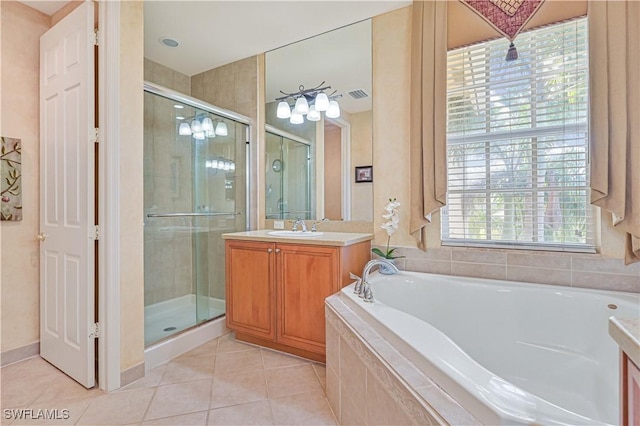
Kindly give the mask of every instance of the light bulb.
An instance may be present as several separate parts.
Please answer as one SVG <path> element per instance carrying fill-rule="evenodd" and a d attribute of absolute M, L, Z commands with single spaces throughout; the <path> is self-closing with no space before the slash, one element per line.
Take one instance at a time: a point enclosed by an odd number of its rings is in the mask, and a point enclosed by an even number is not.
<path fill-rule="evenodd" d="M 282 119 L 286 118 L 290 118 L 291 114 L 291 109 L 288 103 L 284 101 L 282 101 L 278 104 L 277 109 L 277 117 Z"/>
<path fill-rule="evenodd" d="M 304 118 L 303 115 L 294 111 L 295 112 L 292 112 L 290 119 L 290 123 L 295 124 L 301 124 L 304 122 Z"/>
<path fill-rule="evenodd" d="M 212 161 L 208 160 L 205 163 L 205 167 L 208 168 L 212 168 Z"/>
<path fill-rule="evenodd" d="M 225 171 L 229 171 L 231 167 L 229 161 L 224 161 L 223 170 Z"/>
<path fill-rule="evenodd" d="M 193 137 L 198 140 L 204 140 L 205 138 L 205 133 L 201 131 L 197 132 L 195 132 L 193 133 Z"/>
<path fill-rule="evenodd" d="M 315 102 L 315 106 L 317 111 L 326 111 L 329 105 L 329 100 L 327 96 L 324 92 L 320 92 L 316 97 Z"/>
<path fill-rule="evenodd" d="M 234 170 L 236 169 L 235 162 L 231 162 L 230 166 L 230 170 L 232 171 L 236 171 Z"/>
<path fill-rule="evenodd" d="M 328 118 L 336 118 L 340 117 L 340 108 L 338 102 L 334 100 L 333 100 L 329 102 L 329 104 L 328 108 L 325 113 Z"/>
<path fill-rule="evenodd" d="M 309 110 L 308 114 L 307 115 L 307 119 L 310 121 L 319 121 L 321 118 L 321 114 L 317 109 L 315 105 L 312 105 Z"/>
<path fill-rule="evenodd" d="M 296 101 L 294 111 L 299 114 L 307 114 L 309 110 L 309 106 L 307 101 L 305 97 L 304 96 L 300 96 Z"/>
<path fill-rule="evenodd" d="M 206 133 L 214 130 L 213 122 L 210 117 L 205 117 L 202 121 L 202 122 L 201 126 L 203 131 Z"/>
<path fill-rule="evenodd" d="M 202 132 L 202 126 L 199 120 L 195 119 L 193 119 L 191 123 L 191 129 L 194 134 L 197 133 Z"/>
<path fill-rule="evenodd" d="M 187 135 L 187 136 L 192 134 L 191 128 L 188 123 L 184 122 L 180 124 L 179 129 L 179 135 Z"/>
<path fill-rule="evenodd" d="M 218 135 L 223 136 L 227 136 L 228 134 L 228 129 L 226 123 L 225 123 L 221 121 L 216 125 L 215 132 Z"/>

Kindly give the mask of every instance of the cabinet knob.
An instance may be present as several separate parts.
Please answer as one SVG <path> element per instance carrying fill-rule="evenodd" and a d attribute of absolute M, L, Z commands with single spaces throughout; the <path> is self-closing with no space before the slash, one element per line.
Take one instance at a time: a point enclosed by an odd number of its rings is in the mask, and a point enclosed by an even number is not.
<path fill-rule="evenodd" d="M 272 253 L 273 251 L 272 247 L 271 249 L 270 247 L 267 251 L 268 253 Z"/>
<path fill-rule="evenodd" d="M 47 236 L 43 233 L 41 233 L 37 235 L 37 239 L 41 241 L 45 241 L 46 237 Z"/>
<path fill-rule="evenodd" d="M 279 249 L 276 249 L 275 251 L 277 255 L 278 252 L 279 254 L 281 250 Z"/>

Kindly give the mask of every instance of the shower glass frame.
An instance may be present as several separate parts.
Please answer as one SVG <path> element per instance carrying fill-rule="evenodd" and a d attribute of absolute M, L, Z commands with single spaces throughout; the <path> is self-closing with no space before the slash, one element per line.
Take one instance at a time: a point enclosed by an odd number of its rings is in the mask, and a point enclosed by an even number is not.
<path fill-rule="evenodd" d="M 193 293 L 196 300 L 192 324 L 187 327 L 179 327 L 172 331 L 163 333 L 162 337 L 145 338 L 145 346 L 153 345 L 174 335 L 201 324 L 224 316 L 224 312 L 213 316 L 209 311 L 209 291 L 203 291 L 203 280 L 196 276 L 205 269 L 206 275 L 210 273 L 210 262 L 206 260 L 215 249 L 209 249 L 210 241 L 208 232 L 204 235 L 196 231 L 197 226 L 192 226 L 199 220 L 213 219 L 218 213 L 198 210 L 196 193 L 202 192 L 197 188 L 202 184 L 198 180 L 197 174 L 202 173 L 196 164 L 196 159 L 202 155 L 202 147 L 198 148 L 198 142 L 192 137 L 191 141 L 192 145 L 190 162 L 193 169 L 190 173 L 192 197 L 190 212 L 178 212 L 158 213 L 145 210 L 143 220 L 146 225 L 150 219 L 159 220 L 191 220 L 192 230 L 190 234 L 192 239 L 191 266 Z M 152 95 L 193 108 L 196 115 L 203 113 L 212 114 L 220 118 L 232 121 L 236 131 L 245 131 L 244 158 L 245 169 L 244 174 L 245 183 L 244 192 L 244 209 L 235 207 L 232 213 L 223 213 L 224 216 L 239 215 L 244 215 L 244 230 L 250 229 L 250 184 L 251 174 L 250 137 L 253 125 L 251 119 L 245 116 L 213 105 L 203 101 L 149 82 L 144 82 L 143 93 Z M 199 262 L 206 262 L 206 268 L 199 266 Z M 241 228 L 240 223 L 236 221 L 236 230 Z M 147 315 L 147 306 L 145 302 L 145 323 Z M 224 252 L 214 254 L 224 257 Z M 148 278 L 145 267 L 145 282 Z M 207 278 L 205 285 L 210 285 Z M 242 137 L 241 132 L 237 137 Z M 147 326 L 144 333 L 147 334 Z"/>

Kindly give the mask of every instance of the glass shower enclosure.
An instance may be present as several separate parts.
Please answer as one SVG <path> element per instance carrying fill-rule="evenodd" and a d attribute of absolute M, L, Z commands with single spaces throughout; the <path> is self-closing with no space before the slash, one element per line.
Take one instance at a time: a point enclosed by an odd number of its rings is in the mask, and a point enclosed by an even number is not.
<path fill-rule="evenodd" d="M 247 145 L 250 119 L 178 93 L 147 83 L 144 89 L 144 202 L 145 347 L 199 324 L 223 316 L 225 312 L 225 263 L 223 233 L 247 230 Z"/>
<path fill-rule="evenodd" d="M 302 219 L 306 220 L 313 219 L 313 207 L 314 203 L 312 197 L 311 149 L 310 142 L 294 135 L 267 125 L 266 132 L 266 147 L 265 151 L 266 165 L 266 188 L 265 199 L 267 219 Z"/>

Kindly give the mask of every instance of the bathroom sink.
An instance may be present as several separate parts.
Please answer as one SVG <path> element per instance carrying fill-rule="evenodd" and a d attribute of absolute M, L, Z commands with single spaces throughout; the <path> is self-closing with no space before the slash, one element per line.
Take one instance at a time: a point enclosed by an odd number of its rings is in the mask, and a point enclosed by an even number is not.
<path fill-rule="evenodd" d="M 300 231 L 277 230 L 268 232 L 269 235 L 281 237 L 288 237 L 303 238 L 318 237 L 324 234 L 322 232 Z"/>

